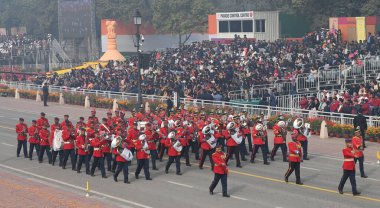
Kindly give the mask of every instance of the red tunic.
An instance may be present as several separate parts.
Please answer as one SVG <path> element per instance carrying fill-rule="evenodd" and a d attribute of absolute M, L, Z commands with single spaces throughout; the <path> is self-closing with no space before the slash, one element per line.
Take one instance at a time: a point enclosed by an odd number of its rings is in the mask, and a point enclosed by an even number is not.
<path fill-rule="evenodd" d="M 164 127 L 162 128 L 160 128 L 159 132 L 160 130 L 160 136 L 161 134 L 160 138 L 160 142 L 161 144 L 165 144 L 166 137 L 168 136 L 168 129 Z"/>
<path fill-rule="evenodd" d="M 104 156 L 102 151 L 101 147 L 103 144 L 103 142 L 99 139 L 101 138 L 94 138 L 90 143 L 92 147 L 94 147 L 93 155 L 94 157 L 98 157 L 99 158 Z"/>
<path fill-rule="evenodd" d="M 298 130 L 297 129 L 298 135 L 296 137 L 298 142 L 299 141 L 306 141 L 307 139 L 308 138 L 304 135 L 298 132 L 300 131 Z"/>
<path fill-rule="evenodd" d="M 216 152 L 212 154 L 212 159 L 214 163 L 214 167 L 213 172 L 217 174 L 228 174 L 228 169 L 225 162 L 226 156 L 224 152 Z"/>
<path fill-rule="evenodd" d="M 29 138 L 29 143 L 34 144 L 38 144 L 39 142 L 39 141 L 36 137 L 36 135 L 37 137 L 39 132 L 37 126 L 30 126 L 28 130 Z"/>
<path fill-rule="evenodd" d="M 257 131 L 254 127 L 252 130 L 252 143 L 256 145 L 264 145 L 265 143 L 263 136 L 258 136 L 259 132 L 260 131 Z"/>
<path fill-rule="evenodd" d="M 178 152 L 173 146 L 170 138 L 167 138 L 165 142 L 165 146 L 169 148 L 168 151 L 168 156 L 177 156 L 181 155 L 181 152 Z"/>
<path fill-rule="evenodd" d="M 74 149 L 74 140 L 71 135 L 70 130 L 68 127 L 64 126 L 63 129 L 62 134 L 62 138 L 64 142 L 63 149 L 65 150 L 69 150 Z"/>
<path fill-rule="evenodd" d="M 146 152 L 145 151 L 143 148 L 142 141 L 138 140 L 135 146 L 137 152 L 136 155 L 137 159 L 149 159 L 149 154 Z"/>
<path fill-rule="evenodd" d="M 146 139 L 148 143 L 149 149 L 150 150 L 156 150 L 157 148 L 155 142 L 158 138 L 158 135 L 156 134 L 151 130 L 147 130 L 143 133 L 147 136 L 147 139 Z"/>
<path fill-rule="evenodd" d="M 24 123 L 22 124 L 17 124 L 16 126 L 17 140 L 21 141 L 25 141 L 27 139 L 28 129 L 27 125 Z"/>
<path fill-rule="evenodd" d="M 42 126 L 46 126 L 47 124 L 48 128 L 50 126 L 49 123 L 48 119 L 44 118 L 41 118 L 37 120 L 37 126 L 39 130 L 42 129 Z"/>
<path fill-rule="evenodd" d="M 353 148 L 356 152 L 355 153 L 355 157 L 362 157 L 364 156 L 363 151 L 364 150 L 359 150 L 359 147 L 363 146 L 362 145 L 362 139 L 359 135 L 359 138 L 358 136 L 354 136 L 352 139 Z"/>
<path fill-rule="evenodd" d="M 92 117 L 94 116 L 90 116 L 88 119 L 87 126 L 90 126 L 91 123 L 98 124 L 99 122 L 98 118 L 96 116 Z"/>
<path fill-rule="evenodd" d="M 40 146 L 51 146 L 49 145 L 51 144 L 49 140 L 50 134 L 49 136 L 50 132 L 46 129 L 42 129 L 39 131 L 40 141 Z"/>
<path fill-rule="evenodd" d="M 202 133 L 200 133 L 199 137 L 199 141 L 201 144 L 201 148 L 204 150 L 211 150 L 212 148 L 209 144 L 208 142 L 204 141 L 205 135 Z"/>
<path fill-rule="evenodd" d="M 299 162 L 301 161 L 302 153 L 301 145 L 298 141 L 296 142 L 291 141 L 291 142 L 288 143 L 289 154 L 288 159 L 291 162 Z"/>
<path fill-rule="evenodd" d="M 131 128 L 128 131 L 127 140 L 131 141 L 133 145 L 133 148 L 134 146 L 137 142 L 139 134 L 139 131 L 137 129 Z"/>
<path fill-rule="evenodd" d="M 343 169 L 346 170 L 355 170 L 355 164 L 354 159 L 355 155 L 351 152 L 355 149 L 351 148 L 348 148 L 348 147 L 342 150 L 344 158 Z"/>
<path fill-rule="evenodd" d="M 77 136 L 76 139 L 76 146 L 78 149 L 78 155 L 87 155 L 87 152 L 84 150 L 86 149 L 85 144 L 85 136 Z"/>
<path fill-rule="evenodd" d="M 285 143 L 285 142 L 281 133 L 282 132 L 281 127 L 279 127 L 276 123 L 273 127 L 273 131 L 275 136 L 274 137 L 274 144 L 281 144 Z"/>

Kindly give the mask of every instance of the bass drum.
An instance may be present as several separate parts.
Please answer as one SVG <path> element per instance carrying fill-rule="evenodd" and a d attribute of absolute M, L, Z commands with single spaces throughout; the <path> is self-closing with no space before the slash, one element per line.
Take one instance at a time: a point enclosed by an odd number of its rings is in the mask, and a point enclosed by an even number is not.
<path fill-rule="evenodd" d="M 238 135 L 238 131 L 232 135 L 231 136 L 231 137 L 239 146 L 242 142 L 243 138 L 241 135 Z"/>
<path fill-rule="evenodd" d="M 126 160 L 128 161 L 132 161 L 134 156 L 133 155 L 131 151 L 128 149 L 126 148 L 125 147 L 120 155 L 121 156 Z"/>
<path fill-rule="evenodd" d="M 62 130 L 57 130 L 57 128 L 54 132 L 53 145 L 53 149 L 54 151 L 58 151 L 63 149 L 63 146 L 64 142 L 62 136 Z"/>

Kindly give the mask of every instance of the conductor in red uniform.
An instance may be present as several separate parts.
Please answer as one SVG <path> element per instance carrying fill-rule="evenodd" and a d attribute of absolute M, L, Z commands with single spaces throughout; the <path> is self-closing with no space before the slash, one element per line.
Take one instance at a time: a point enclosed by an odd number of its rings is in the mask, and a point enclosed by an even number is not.
<path fill-rule="evenodd" d="M 231 196 L 227 194 L 227 181 L 228 169 L 226 163 L 226 154 L 222 151 L 222 147 L 223 146 L 220 145 L 216 146 L 216 148 L 215 153 L 212 154 L 212 158 L 214 162 L 214 166 L 213 170 L 214 174 L 214 179 L 209 188 L 209 191 L 212 196 L 215 188 L 219 182 L 220 179 L 221 181 L 222 187 L 223 197 L 229 197 Z"/>
<path fill-rule="evenodd" d="M 360 192 L 358 192 L 356 187 L 355 170 L 355 164 L 354 160 L 355 156 L 355 151 L 353 147 L 352 141 L 351 139 L 347 139 L 345 140 L 346 144 L 346 147 L 342 151 L 344 157 L 343 170 L 343 175 L 341 179 L 340 183 L 338 187 L 339 194 L 343 194 L 343 190 L 345 183 L 348 178 L 350 178 L 352 189 L 353 196 L 360 195 Z"/>
<path fill-rule="evenodd" d="M 289 162 L 289 168 L 286 173 L 285 176 L 285 182 L 288 182 L 288 179 L 291 174 L 295 171 L 296 179 L 296 184 L 301 185 L 303 185 L 300 178 L 300 166 L 302 155 L 302 151 L 300 142 L 298 141 L 297 140 L 298 131 L 296 129 L 293 131 L 292 138 L 293 141 L 292 141 L 288 143 L 289 154 L 288 158 Z"/>
<path fill-rule="evenodd" d="M 355 134 L 353 138 L 352 139 L 352 144 L 355 151 L 355 156 L 354 161 L 355 159 L 355 165 L 359 160 L 359 164 L 360 174 L 362 178 L 367 178 L 366 174 L 364 172 L 364 152 L 363 154 L 364 149 L 363 142 L 362 140 L 360 127 L 357 127 L 355 131 Z"/>

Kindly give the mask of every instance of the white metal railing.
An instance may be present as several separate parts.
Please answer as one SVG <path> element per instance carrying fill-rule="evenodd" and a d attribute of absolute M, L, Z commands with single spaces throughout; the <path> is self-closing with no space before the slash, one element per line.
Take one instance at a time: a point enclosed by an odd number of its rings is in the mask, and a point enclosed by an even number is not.
<path fill-rule="evenodd" d="M 234 110 L 236 112 L 247 111 L 251 115 L 259 115 L 261 112 L 268 116 L 278 115 L 282 114 L 286 114 L 295 116 L 310 117 L 322 117 L 329 120 L 342 124 L 353 124 L 353 118 L 356 116 L 352 114 L 346 114 L 329 112 L 325 112 L 305 110 L 297 108 L 291 107 L 292 108 L 264 106 L 238 103 L 231 102 L 211 101 L 192 99 L 185 98 L 181 98 L 180 101 L 186 105 L 184 106 L 210 107 L 215 108 L 218 106 L 222 108 L 227 107 Z M 54 86 L 50 86 L 50 91 L 53 92 L 82 93 L 87 95 L 92 94 L 98 96 L 114 99 L 123 100 L 129 100 L 133 99 L 137 100 L 137 94 L 132 93 L 128 93 L 104 91 L 80 90 L 73 88 L 60 87 Z M 39 85 L 28 84 L 22 83 L 1 81 L 2 84 L 5 84 L 12 88 L 23 90 L 41 90 L 43 86 Z M 148 95 L 143 95 L 143 100 L 157 101 L 164 102 L 166 98 L 162 96 Z M 369 116 L 367 121 L 369 126 L 380 126 L 380 118 L 373 116 Z"/>

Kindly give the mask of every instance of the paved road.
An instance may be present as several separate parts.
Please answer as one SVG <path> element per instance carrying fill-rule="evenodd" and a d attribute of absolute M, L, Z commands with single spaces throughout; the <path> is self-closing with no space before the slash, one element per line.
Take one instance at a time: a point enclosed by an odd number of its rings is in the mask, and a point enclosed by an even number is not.
<path fill-rule="evenodd" d="M 153 182 L 142 179 L 137 180 L 132 176 L 136 166 L 135 160 L 130 168 L 130 178 L 131 184 L 115 183 L 112 178 L 102 179 L 99 172 L 96 172 L 96 178 L 74 172 L 69 169 L 63 170 L 58 167 L 52 167 L 46 163 L 38 164 L 36 160 L 30 161 L 25 158 L 16 158 L 14 126 L 20 116 L 24 117 L 29 124 L 32 119 L 37 119 L 40 111 L 45 111 L 50 119 L 54 116 L 62 116 L 68 112 L 73 119 L 82 116 L 88 116 L 90 111 L 78 106 L 61 106 L 53 104 L 46 108 L 41 107 L 41 103 L 25 100 L 16 100 L 9 98 L 0 98 L 0 170 L 16 174 L 17 176 L 38 181 L 53 188 L 72 193 L 84 198 L 86 181 L 89 181 L 91 189 L 91 198 L 102 203 L 111 203 L 120 207 L 255 207 L 282 208 L 307 207 L 311 208 L 328 207 L 380 207 L 380 165 L 376 164 L 376 150 L 380 149 L 380 145 L 375 143 L 369 143 L 366 152 L 366 171 L 369 178 L 364 180 L 357 176 L 358 189 L 363 193 L 361 197 L 352 197 L 349 181 L 344 190 L 347 194 L 341 195 L 337 193 L 337 188 L 342 172 L 341 168 L 342 164 L 341 149 L 345 142 L 341 139 L 332 139 L 322 140 L 314 136 L 310 141 L 311 160 L 302 163 L 301 176 L 305 186 L 294 185 L 295 177 L 291 176 L 289 185 L 283 182 L 283 177 L 288 165 L 279 160 L 272 162 L 270 166 L 264 166 L 259 159 L 254 165 L 243 161 L 243 169 L 235 168 L 234 161 L 230 163 L 230 174 L 228 180 L 228 189 L 232 197 L 227 199 L 220 196 L 221 189 L 220 184 L 216 189 L 217 194 L 213 196 L 208 195 L 208 187 L 213 176 L 212 172 L 207 168 L 199 171 L 194 160 L 192 168 L 182 165 L 183 176 L 175 175 L 174 166 L 168 175 L 163 172 L 165 162 L 158 163 L 159 171 L 151 171 Z M 101 116 L 105 115 L 105 110 L 97 109 Z M 111 177 L 111 172 L 106 174 Z M 259 153 L 258 159 L 262 158 Z"/>

